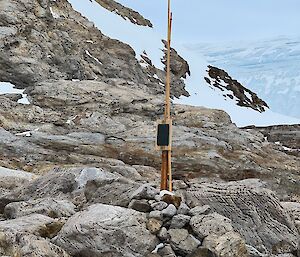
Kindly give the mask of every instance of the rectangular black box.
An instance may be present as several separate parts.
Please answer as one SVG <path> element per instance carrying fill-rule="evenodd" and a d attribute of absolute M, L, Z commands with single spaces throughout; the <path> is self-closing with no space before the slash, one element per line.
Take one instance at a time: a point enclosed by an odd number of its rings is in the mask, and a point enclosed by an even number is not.
<path fill-rule="evenodd" d="M 157 145 L 160 146 L 169 146 L 170 142 L 170 125 L 168 124 L 158 124 L 157 141 Z"/>

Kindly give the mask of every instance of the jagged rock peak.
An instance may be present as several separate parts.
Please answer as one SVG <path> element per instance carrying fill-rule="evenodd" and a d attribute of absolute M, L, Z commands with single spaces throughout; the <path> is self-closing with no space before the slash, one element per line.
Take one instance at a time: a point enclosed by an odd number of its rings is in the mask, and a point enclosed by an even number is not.
<path fill-rule="evenodd" d="M 126 20 L 130 20 L 132 23 L 137 25 L 144 26 L 153 27 L 153 25 L 149 19 L 144 18 L 141 14 L 136 11 L 121 4 L 113 0 L 95 0 L 95 2 L 96 2 L 106 9 L 120 16 Z"/>
<path fill-rule="evenodd" d="M 209 65 L 207 70 L 208 74 L 208 77 L 204 77 L 205 81 L 213 87 L 218 89 L 222 91 L 224 97 L 236 100 L 238 106 L 247 107 L 251 108 L 256 111 L 260 112 L 264 112 L 269 107 L 267 103 L 258 97 L 257 94 L 245 87 L 240 83 L 236 80 L 235 80 L 225 71 L 216 67 Z"/>
<path fill-rule="evenodd" d="M 188 76 L 186 75 L 191 76 L 190 68 L 188 62 L 182 57 L 181 57 L 175 49 L 171 47 L 171 63 L 170 67 L 171 71 L 174 75 L 179 77 L 181 78 L 185 78 Z M 162 40 L 163 43 L 165 48 L 163 51 L 164 51 L 164 59 L 163 57 L 162 62 L 165 66 L 166 65 L 167 55 L 167 42 L 166 40 Z"/>

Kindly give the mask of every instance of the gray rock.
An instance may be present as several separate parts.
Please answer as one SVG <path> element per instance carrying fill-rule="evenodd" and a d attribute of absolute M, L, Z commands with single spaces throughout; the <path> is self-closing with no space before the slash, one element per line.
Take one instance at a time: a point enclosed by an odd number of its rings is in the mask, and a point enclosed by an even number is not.
<path fill-rule="evenodd" d="M 174 180 L 173 183 L 173 188 L 175 191 L 188 188 L 187 184 L 183 181 L 181 180 Z"/>
<path fill-rule="evenodd" d="M 198 215 L 205 215 L 209 213 L 211 209 L 209 205 L 205 205 L 203 206 L 197 206 L 193 208 L 189 211 L 189 215 L 193 216 Z"/>
<path fill-rule="evenodd" d="M 170 238 L 170 236 L 167 229 L 164 227 L 163 226 L 157 235 L 160 240 L 164 242 L 164 241 L 168 241 Z"/>
<path fill-rule="evenodd" d="M 131 198 L 132 199 L 146 199 L 150 200 L 155 198 L 155 196 L 159 194 L 159 190 L 156 189 L 147 184 L 145 185 L 140 186 L 137 190 L 132 193 Z"/>
<path fill-rule="evenodd" d="M 146 228 L 146 215 L 133 210 L 114 206 L 99 204 L 90 206 L 87 210 L 78 213 L 70 218 L 59 233 L 57 237 L 53 240 L 55 244 L 63 248 L 72 256 L 84 253 L 87 256 L 93 256 L 98 257 L 105 255 L 108 251 L 113 256 L 133 256 L 142 257 L 151 252 L 158 243 L 158 241 L 155 236 L 150 233 Z"/>
<path fill-rule="evenodd" d="M 170 204 L 166 209 L 162 210 L 162 212 L 163 216 L 171 218 L 172 217 L 175 215 L 176 215 L 177 211 L 176 207 L 172 204 Z"/>
<path fill-rule="evenodd" d="M 32 200 L 20 202 L 11 203 L 7 205 L 4 210 L 4 216 L 10 219 L 13 219 L 35 213 L 40 214 L 54 218 L 69 217 L 75 214 L 75 210 L 76 206 L 72 202 L 65 200 L 60 200 L 48 198 L 41 198 L 43 199 Z"/>
<path fill-rule="evenodd" d="M 27 172 L 19 170 L 14 170 L 6 168 L 0 166 L 0 177 L 3 178 L 16 178 L 23 179 L 29 181 L 34 179 L 38 177 L 39 176 L 28 172 Z"/>
<path fill-rule="evenodd" d="M 144 212 L 147 213 L 151 211 L 152 209 L 150 205 L 147 200 L 140 200 L 132 199 L 134 200 L 130 200 L 132 201 L 130 202 L 128 207 L 135 210 L 140 212 Z"/>
<path fill-rule="evenodd" d="M 97 0 L 96 2 L 102 6 L 104 8 L 116 14 L 121 16 L 122 18 L 130 21 L 134 24 L 136 24 L 142 26 L 153 27 L 153 26 L 150 20 L 146 19 L 139 13 L 113 0 L 108 2 L 103 0 Z"/>
<path fill-rule="evenodd" d="M 162 211 L 164 209 L 168 207 L 168 204 L 166 202 L 160 201 L 158 202 L 156 202 L 151 205 L 151 206 L 153 209 L 154 210 Z"/>
<path fill-rule="evenodd" d="M 208 249 L 204 247 L 199 247 L 199 248 L 194 251 L 194 252 L 187 256 L 188 257 L 218 257 L 215 253 Z"/>
<path fill-rule="evenodd" d="M 33 235 L 29 235 L 25 233 L 26 234 L 20 234 L 15 236 L 13 235 L 8 235 L 4 237 L 0 236 L 0 243 L 1 247 L 0 250 L 0 254 L 6 254 L 9 256 L 21 256 L 38 257 L 42 256 L 57 257 L 72 257 L 63 250 L 63 249 L 50 242 L 50 240 Z"/>
<path fill-rule="evenodd" d="M 290 253 L 292 247 L 294 252 L 298 247 L 298 242 L 299 234 L 291 218 L 275 196 L 274 193 L 259 186 L 258 183 L 252 180 L 245 181 L 225 183 L 203 183 L 196 188 L 187 190 L 186 197 L 189 204 L 193 206 L 206 205 L 210 205 L 212 209 L 221 215 L 226 217 L 232 221 L 232 226 L 245 240 L 247 245 L 250 245 L 257 249 L 264 254 L 271 254 L 274 248 L 284 241 L 288 246 L 287 251 L 281 253 Z M 202 223 L 196 222 L 197 218 L 192 218 L 191 222 L 194 229 L 201 228 L 200 237 L 207 235 L 206 229 L 202 230 Z M 223 230 L 228 231 L 231 227 L 230 223 L 225 221 Z"/>
<path fill-rule="evenodd" d="M 152 218 L 150 218 L 149 220 L 148 218 L 147 224 L 147 228 L 150 232 L 151 234 L 155 234 L 155 235 L 159 233 L 161 229 L 162 225 L 163 224 L 161 220 L 156 219 Z"/>
<path fill-rule="evenodd" d="M 225 233 L 221 235 L 220 234 L 218 235 L 213 233 L 207 236 L 203 241 L 202 246 L 210 250 L 214 253 L 219 257 L 249 257 L 246 245 L 245 246 L 245 241 L 238 233 L 231 231 Z"/>
<path fill-rule="evenodd" d="M 267 257 L 265 256 L 267 255 L 262 253 L 252 246 L 246 244 L 247 252 L 248 250 L 249 257 Z"/>
<path fill-rule="evenodd" d="M 173 219 L 172 217 L 170 228 L 175 228 L 179 229 L 184 227 L 188 224 L 189 224 L 191 217 L 186 215 L 179 214 L 174 216 L 173 215 Z"/>
<path fill-rule="evenodd" d="M 178 214 L 182 214 L 185 215 L 189 213 L 190 209 L 184 202 L 182 202 L 179 207 L 177 212 Z"/>
<path fill-rule="evenodd" d="M 168 244 L 166 245 L 162 248 L 158 250 L 159 255 L 162 257 L 176 257 L 176 255 L 173 250 L 171 246 L 171 245 Z"/>
<path fill-rule="evenodd" d="M 163 215 L 161 211 L 151 211 L 149 214 L 149 218 L 162 219 L 163 217 Z"/>
<path fill-rule="evenodd" d="M 285 209 L 292 215 L 295 220 L 296 221 L 300 221 L 300 203 L 296 202 L 281 202 L 281 204 L 283 207 Z"/>
<path fill-rule="evenodd" d="M 191 253 L 196 250 L 199 245 L 200 245 L 200 241 L 191 235 L 189 233 L 186 229 L 170 229 L 169 232 L 171 238 L 170 241 L 172 247 L 175 251 L 175 252 L 184 256 Z"/>
<path fill-rule="evenodd" d="M 233 231 L 233 227 L 231 222 L 232 221 L 227 218 L 217 213 L 211 213 L 213 214 L 205 215 L 201 215 L 193 216 L 191 219 L 190 224 L 193 231 L 200 239 L 203 239 L 209 235 L 212 234 L 220 236 L 226 233 L 226 232 Z"/>
<path fill-rule="evenodd" d="M 39 214 L 32 214 L 30 215 L 10 220 L 0 221 L 0 231 L 8 235 L 15 235 L 25 233 L 34 234 L 38 236 L 51 237 L 57 233 L 61 228 L 63 224 L 63 221 L 53 219 L 49 217 Z"/>
<path fill-rule="evenodd" d="M 142 177 L 135 168 L 128 165 L 116 165 L 118 166 L 114 166 L 110 167 L 110 172 L 116 173 L 120 175 L 133 180 L 137 180 L 138 181 L 142 179 Z"/>

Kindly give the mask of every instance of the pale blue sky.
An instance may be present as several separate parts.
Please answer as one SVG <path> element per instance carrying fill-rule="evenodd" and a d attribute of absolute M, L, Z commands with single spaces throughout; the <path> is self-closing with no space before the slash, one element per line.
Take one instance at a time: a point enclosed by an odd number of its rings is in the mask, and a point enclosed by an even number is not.
<path fill-rule="evenodd" d="M 300 35 L 299 29 L 300 27 L 300 0 L 211 0 L 207 1 L 197 0 L 172 0 L 174 20 L 174 29 L 173 36 L 175 40 L 192 43 L 200 42 L 223 41 L 236 41 L 245 40 L 262 39 L 280 36 L 295 36 Z M 165 24 L 167 0 L 120 0 L 118 1 L 139 11 L 146 17 L 150 18 L 156 26 L 156 29 L 165 31 Z"/>

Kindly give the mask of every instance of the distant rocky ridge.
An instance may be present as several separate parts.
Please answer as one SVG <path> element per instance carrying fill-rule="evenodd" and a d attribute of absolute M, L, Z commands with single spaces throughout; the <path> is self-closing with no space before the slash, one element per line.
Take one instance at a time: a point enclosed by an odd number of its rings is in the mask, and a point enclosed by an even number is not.
<path fill-rule="evenodd" d="M 103 7 L 112 12 L 115 13 L 125 19 L 131 20 L 130 21 L 134 24 L 144 26 L 153 27 L 153 26 L 150 20 L 146 19 L 139 13 L 125 6 L 124 6 L 117 2 L 113 0 L 94 0 Z"/>
<path fill-rule="evenodd" d="M 18 95 L 0 95 L 0 255 L 6 256 L 97 257 L 109 256 L 120 257 L 195 257 L 199 256 L 234 257 L 299 257 L 300 203 L 299 158 L 287 154 L 275 144 L 266 139 L 264 134 L 253 129 L 239 129 L 224 111 L 172 104 L 173 130 L 173 153 L 174 189 L 181 202 L 162 197 L 158 187 L 160 180 L 160 153 L 154 150 L 157 119 L 162 117 L 164 109 L 164 72 L 153 66 L 146 53 L 142 55 L 142 61 L 138 61 L 131 47 L 116 40 L 109 39 L 78 13 L 64 0 L 45 1 L 6 0 L 0 3 L 0 36 L 0 77 L 2 81 L 9 81 L 26 90 L 30 105 L 17 104 Z M 180 78 L 189 73 L 188 64 L 173 50 L 173 96 L 188 95 Z M 50 53 L 56 61 L 45 59 Z M 80 65 L 71 65 L 75 59 Z M 6 42 L 17 42 L 7 46 Z M 20 33 L 19 28 L 28 32 Z M 8 33 L 17 30 L 16 34 Z"/>
<path fill-rule="evenodd" d="M 216 88 L 222 91 L 224 97 L 228 99 L 235 100 L 237 101 L 236 105 L 243 107 L 247 107 L 251 108 L 256 111 L 263 112 L 269 107 L 266 102 L 259 98 L 256 93 L 253 92 L 245 87 L 240 83 L 236 80 L 232 79 L 227 72 L 221 69 L 208 65 L 208 77 L 205 77 L 205 81 L 212 87 Z"/>
<path fill-rule="evenodd" d="M 282 125 L 263 127 L 255 127 L 253 126 L 245 127 L 245 129 L 253 129 L 259 131 L 263 134 L 264 134 L 267 140 L 276 144 L 277 144 L 280 149 L 288 154 L 294 155 L 300 157 L 300 125 L 296 124 L 294 125 Z"/>

